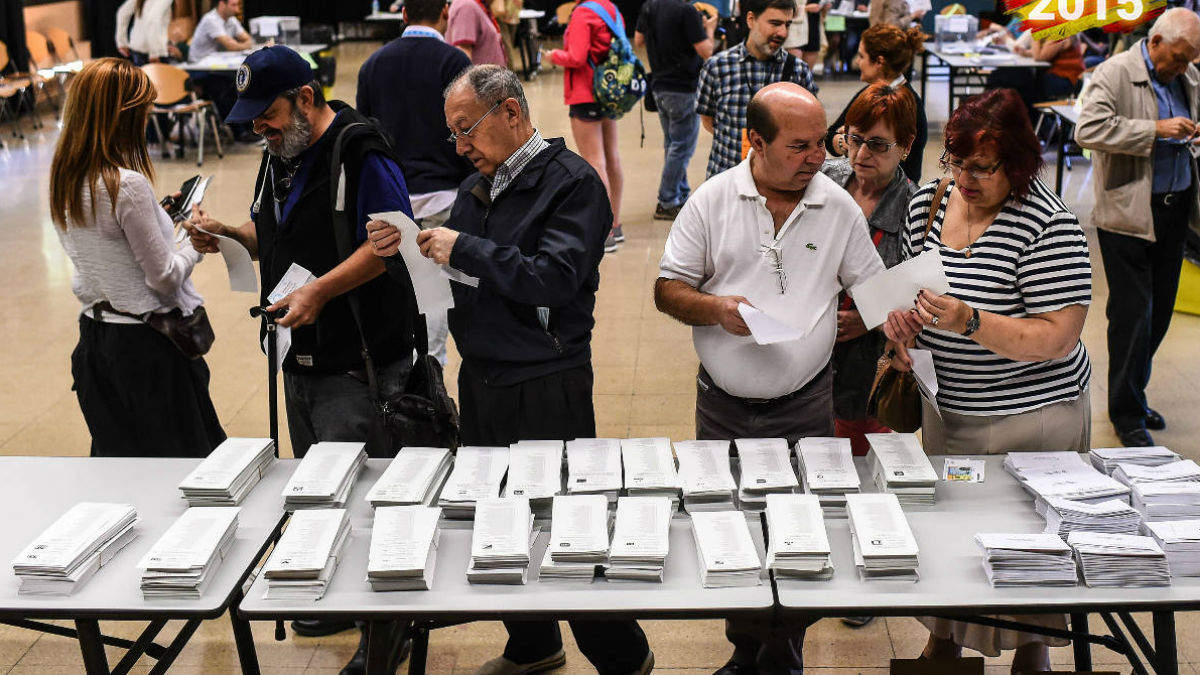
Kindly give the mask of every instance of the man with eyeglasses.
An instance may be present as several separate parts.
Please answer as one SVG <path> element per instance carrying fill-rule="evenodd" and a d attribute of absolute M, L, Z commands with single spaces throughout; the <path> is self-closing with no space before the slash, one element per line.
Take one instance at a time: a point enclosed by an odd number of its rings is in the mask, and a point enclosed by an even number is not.
<path fill-rule="evenodd" d="M 478 171 L 463 182 L 446 226 L 420 232 L 416 238 L 423 255 L 477 279 L 477 284 L 452 283 L 455 305 L 449 312 L 450 330 L 463 361 L 458 374 L 461 435 L 463 445 L 506 446 L 521 440 L 590 438 L 596 436 L 590 342 L 604 241 L 611 227 L 612 214 L 603 182 L 583 158 L 567 149 L 562 138 L 544 139 L 530 121 L 528 104 L 517 75 L 502 66 L 486 65 L 470 67 L 446 89 L 444 110 L 451 141 Z M 601 675 L 648 674 L 655 663 L 644 634 L 635 621 L 570 621 L 578 647 Z M 510 635 L 503 655 L 489 661 L 477 672 L 489 675 L 527 675 L 561 667 L 566 659 L 556 621 L 504 621 Z M 388 223 L 374 222 L 367 226 L 377 255 L 402 270 L 398 249 L 401 234 Z"/>
<path fill-rule="evenodd" d="M 839 292 L 886 269 L 873 245 L 862 210 L 845 190 L 819 171 L 825 158 L 826 114 L 817 98 L 795 83 L 773 83 L 751 98 L 746 114 L 750 155 L 734 168 L 709 179 L 689 198 L 670 230 L 654 291 L 657 309 L 693 328 L 693 341 L 701 363 L 697 378 L 696 433 L 697 439 L 784 438 L 791 446 L 804 436 L 834 436 L 831 359 L 836 335 Z M 734 654 L 717 675 L 755 675 L 760 672 L 799 674 L 803 670 L 801 653 L 806 622 L 783 626 L 772 621 L 729 620 L 725 635 L 734 645 Z M 798 330 L 804 337 L 772 344 L 758 344 L 746 322 L 746 312 L 760 311 Z"/>
<path fill-rule="evenodd" d="M 1200 17 L 1184 7 L 1165 11 L 1155 22 L 1147 38 L 1098 66 L 1084 95 L 1076 133 L 1077 144 L 1094 152 L 1095 170 L 1093 177 L 1096 205 L 1092 212 L 1108 284 L 1108 414 L 1124 446 L 1153 446 L 1150 430 L 1165 429 L 1164 417 L 1149 406 L 1146 395 L 1153 357 L 1170 326 L 1188 229 L 1200 233 L 1200 192 L 1197 188 L 1197 164 L 1193 154 L 1199 141 L 1196 118 L 1200 113 L 1200 72 L 1192 63 L 1200 54 Z"/>

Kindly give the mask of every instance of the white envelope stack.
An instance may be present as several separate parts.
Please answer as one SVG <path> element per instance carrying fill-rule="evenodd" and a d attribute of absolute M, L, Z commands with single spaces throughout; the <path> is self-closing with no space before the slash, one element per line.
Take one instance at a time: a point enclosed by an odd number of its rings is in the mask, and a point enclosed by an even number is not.
<path fill-rule="evenodd" d="M 1147 483 L 1135 484 L 1131 486 L 1131 503 L 1134 509 L 1140 512 L 1146 521 L 1179 520 L 1200 518 L 1200 483 L 1189 481 L 1181 482 Z"/>
<path fill-rule="evenodd" d="M 1005 461 L 1005 468 L 1016 477 L 1024 488 L 1040 501 L 1038 508 L 1041 514 L 1041 502 L 1051 498 L 1059 498 L 1092 503 L 1104 502 L 1115 498 L 1127 501 L 1130 488 L 1086 463 L 1077 454 L 1068 452 L 1021 452 L 1008 454 Z"/>
<path fill-rule="evenodd" d="M 938 476 L 915 435 L 908 433 L 889 433 L 885 434 L 865 434 L 871 446 L 867 459 L 876 488 L 881 492 L 895 494 L 902 506 L 921 505 L 934 505 L 936 498 L 936 485 Z"/>
<path fill-rule="evenodd" d="M 233 544 L 238 526 L 240 507 L 211 507 L 207 508 L 190 508 L 176 520 L 144 556 L 138 566 L 142 570 L 141 589 L 145 598 L 200 598 Z"/>
<path fill-rule="evenodd" d="M 833 516 L 845 516 L 846 495 L 860 492 L 861 482 L 854 463 L 849 439 L 829 437 L 810 437 L 800 439 L 795 447 L 803 487 L 806 492 L 817 496 L 826 514 Z"/>
<path fill-rule="evenodd" d="M 340 508 L 345 505 L 356 479 L 367 459 L 364 443 L 340 442 L 320 442 L 311 446 L 285 486 L 282 494 L 286 510 L 321 508 Z"/>
<path fill-rule="evenodd" d="M 1082 531 L 1121 534 L 1139 534 L 1142 519 L 1141 514 L 1123 501 L 1114 499 L 1095 504 L 1052 497 L 1046 500 L 1039 500 L 1039 511 L 1046 520 L 1044 532 L 1064 538 L 1074 531 Z"/>
<path fill-rule="evenodd" d="M 476 503 L 479 499 L 499 497 L 502 483 L 508 469 L 509 451 L 508 447 L 461 446 L 455 456 L 451 473 L 441 491 L 438 503 L 447 519 L 473 519 Z"/>
<path fill-rule="evenodd" d="M 669 497 L 622 497 L 618 498 L 614 530 L 610 552 L 610 564 L 605 577 L 610 581 L 645 581 L 662 582 L 665 563 L 669 550 L 669 533 L 673 509 Z"/>
<path fill-rule="evenodd" d="M 1146 530 L 1160 546 L 1166 554 L 1172 577 L 1189 577 L 1200 576 L 1200 519 L 1181 520 L 1146 523 Z"/>
<path fill-rule="evenodd" d="M 1098 470 L 1103 472 L 1107 475 L 1112 475 L 1118 463 L 1135 464 L 1145 466 L 1156 466 L 1180 460 L 1180 455 L 1162 446 L 1152 446 L 1150 447 L 1124 447 L 1092 449 L 1088 454 L 1091 464 Z"/>
<path fill-rule="evenodd" d="M 1170 585 L 1171 580 L 1167 557 L 1154 538 L 1147 536 L 1095 533 L 1076 531 L 1069 535 L 1068 542 L 1074 550 L 1080 566 L 1085 584 L 1090 587 L 1141 587 Z"/>
<path fill-rule="evenodd" d="M 526 584 L 531 550 L 536 534 L 533 526 L 534 518 L 527 498 L 522 497 L 506 498 L 484 498 L 476 503 L 471 549 L 471 561 L 467 571 L 469 583 L 498 584 Z"/>
<path fill-rule="evenodd" d="M 568 469 L 567 494 L 603 494 L 611 504 L 615 504 L 623 484 L 620 440 L 613 438 L 591 438 L 566 441 L 566 450 Z"/>
<path fill-rule="evenodd" d="M 21 551 L 13 562 L 14 573 L 21 579 L 18 594 L 47 595 L 69 595 L 85 583 L 104 565 L 137 536 L 134 527 L 139 518 L 133 506 L 125 504 L 80 502 L 69 509 Z"/>
<path fill-rule="evenodd" d="M 672 501 L 672 510 L 677 510 L 679 505 L 681 484 L 672 452 L 670 438 L 626 438 L 620 441 L 624 471 L 624 485 L 629 496 L 666 496 Z"/>
<path fill-rule="evenodd" d="M 737 450 L 740 481 L 738 500 L 742 509 L 753 511 L 760 511 L 766 508 L 766 495 L 771 494 L 788 494 L 800 492 L 800 485 L 791 463 L 791 454 L 786 440 L 782 438 L 771 438 L 749 439 L 744 438 L 733 441 Z"/>
<path fill-rule="evenodd" d="M 984 568 L 992 587 L 1038 586 L 1075 586 L 1079 582 L 1072 549 L 1057 534 L 1016 534 L 982 533 L 976 535 L 975 540 L 984 553 Z"/>
<path fill-rule="evenodd" d="M 552 526 L 550 540 L 540 568 L 540 581 L 580 581 L 589 583 L 593 580 L 597 566 L 603 567 L 608 564 L 610 542 L 609 534 L 608 502 L 604 494 L 556 496 L 553 501 Z"/>
<path fill-rule="evenodd" d="M 896 495 L 885 493 L 847 494 L 847 512 L 855 560 L 860 577 L 865 580 L 882 579 L 919 580 L 919 548 Z"/>
<path fill-rule="evenodd" d="M 405 447 L 400 450 L 368 493 L 366 499 L 373 507 L 413 505 L 432 505 L 451 468 L 453 457 L 448 449 L 427 447 Z"/>
<path fill-rule="evenodd" d="M 737 486 L 730 469 L 729 441 L 693 441 L 674 442 L 675 453 L 679 463 L 679 475 L 682 485 L 684 506 L 689 513 L 701 510 L 731 510 L 735 509 L 734 496 Z"/>
<path fill-rule="evenodd" d="M 370 544 L 367 577 L 373 591 L 429 590 L 432 586 L 440 534 L 439 520 L 442 512 L 439 508 L 420 505 L 378 507 L 375 511 Z"/>
<path fill-rule="evenodd" d="M 263 575 L 267 583 L 264 599 L 295 600 L 318 600 L 323 597 L 342 556 L 342 551 L 351 531 L 349 512 L 345 509 L 310 509 L 295 512 L 263 568 Z"/>
<path fill-rule="evenodd" d="M 702 585 L 706 588 L 719 588 L 753 586 L 761 584 L 762 564 L 752 538 L 746 518 L 741 511 L 704 511 L 691 514 L 694 538 L 699 560 Z"/>
<path fill-rule="evenodd" d="M 1153 466 L 1118 462 L 1111 477 L 1125 485 L 1131 486 L 1135 484 L 1181 482 L 1200 482 L 1200 465 L 1189 459 L 1170 462 Z"/>
<path fill-rule="evenodd" d="M 525 440 L 511 445 L 509 451 L 509 465 L 507 482 L 504 491 L 504 497 L 522 497 L 528 499 L 532 512 L 536 518 L 550 518 L 554 496 L 562 492 L 563 441 L 553 440 Z"/>
<path fill-rule="evenodd" d="M 767 495 L 766 515 L 769 540 L 767 555 L 767 567 L 775 572 L 778 577 L 822 580 L 831 578 L 834 572 L 830 557 L 830 546 L 824 523 L 822 505 L 815 495 L 779 494 Z"/>
<path fill-rule="evenodd" d="M 236 506 L 251 491 L 274 460 L 275 444 L 270 438 L 227 438 L 202 461 L 178 486 L 189 506 Z"/>

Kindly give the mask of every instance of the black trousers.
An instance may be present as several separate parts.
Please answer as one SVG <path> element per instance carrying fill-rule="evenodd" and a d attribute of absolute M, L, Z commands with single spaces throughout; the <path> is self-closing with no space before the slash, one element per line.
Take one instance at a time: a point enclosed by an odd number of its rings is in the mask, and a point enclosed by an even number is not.
<path fill-rule="evenodd" d="M 209 372 L 204 359 L 186 359 L 167 338 L 144 324 L 119 324 L 99 322 L 80 316 L 80 340 L 71 356 L 73 388 L 92 437 L 91 455 L 99 457 L 205 457 L 226 438 L 208 392 Z"/>
<path fill-rule="evenodd" d="M 595 436 L 595 418 L 592 398 L 593 372 L 588 364 L 507 386 L 489 385 L 473 371 L 469 361 L 463 361 L 459 375 L 459 404 L 463 445 L 506 446 L 520 440 L 591 438 Z M 601 675 L 625 675 L 641 668 L 649 649 L 645 634 L 635 620 L 571 620 L 570 625 L 580 650 Z M 503 656 L 516 663 L 529 663 L 548 657 L 563 647 L 558 623 L 551 621 L 507 621 L 503 623 L 510 634 Z"/>
<path fill-rule="evenodd" d="M 1099 240 L 1109 291 L 1106 311 L 1108 320 L 1107 341 L 1109 357 L 1108 384 L 1109 418 L 1120 433 L 1143 427 L 1147 408 L 1145 389 L 1150 379 L 1153 356 L 1167 333 L 1172 318 L 1181 269 L 1184 245 L 1187 234 L 1190 197 L 1185 197 L 1169 206 L 1151 206 L 1156 242 L 1100 230 Z"/>
<path fill-rule="evenodd" d="M 769 402 L 753 402 L 733 396 L 717 387 L 701 365 L 697 379 L 696 438 L 704 440 L 733 440 L 737 438 L 786 438 L 790 447 L 803 437 L 834 435 L 833 384 L 832 366 L 827 367 L 788 399 Z M 802 651 L 806 629 L 813 622 L 801 618 L 791 620 L 785 624 L 774 619 L 738 618 L 726 620 L 726 638 L 735 647 L 731 660 L 746 669 L 765 674 L 800 675 L 803 671 Z"/>

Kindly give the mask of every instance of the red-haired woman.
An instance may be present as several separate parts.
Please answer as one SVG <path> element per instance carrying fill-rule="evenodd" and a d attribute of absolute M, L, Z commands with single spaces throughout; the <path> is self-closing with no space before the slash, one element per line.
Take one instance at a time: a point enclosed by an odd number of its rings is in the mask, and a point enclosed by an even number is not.
<path fill-rule="evenodd" d="M 1078 452 L 1090 449 L 1089 357 L 1079 338 L 1091 299 L 1091 270 L 1086 239 L 1076 218 L 1058 196 L 1036 176 L 1043 160 L 1020 95 L 1009 89 L 998 89 L 970 98 L 953 113 L 945 128 L 946 150 L 941 161 L 949 177 L 923 186 L 910 204 L 905 254 L 940 253 L 952 291 L 941 295 L 921 290 L 915 309 L 890 314 L 885 330 L 896 345 L 892 365 L 903 370 L 911 365 L 906 346 L 932 351 L 939 387 L 936 401 L 923 403 L 923 444 L 929 454 L 990 454 L 1017 451 L 1070 450 Z M 1049 671 L 1048 646 L 1066 645 L 1066 640 L 942 619 L 922 618 L 931 633 L 925 652 L 928 657 L 955 654 L 963 645 L 994 657 L 1003 649 L 1016 649 L 1011 672 L 1022 673 Z M 1065 628 L 1064 615 L 1020 616 L 1021 622 Z"/>

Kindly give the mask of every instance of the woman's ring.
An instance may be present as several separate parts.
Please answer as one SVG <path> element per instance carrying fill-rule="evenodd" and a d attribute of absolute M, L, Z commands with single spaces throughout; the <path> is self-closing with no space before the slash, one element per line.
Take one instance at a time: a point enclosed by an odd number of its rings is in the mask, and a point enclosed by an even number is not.
<path fill-rule="evenodd" d="M 929 324 L 935 327 L 938 325 L 939 321 L 939 317 L 935 315 L 934 314 Z"/>

